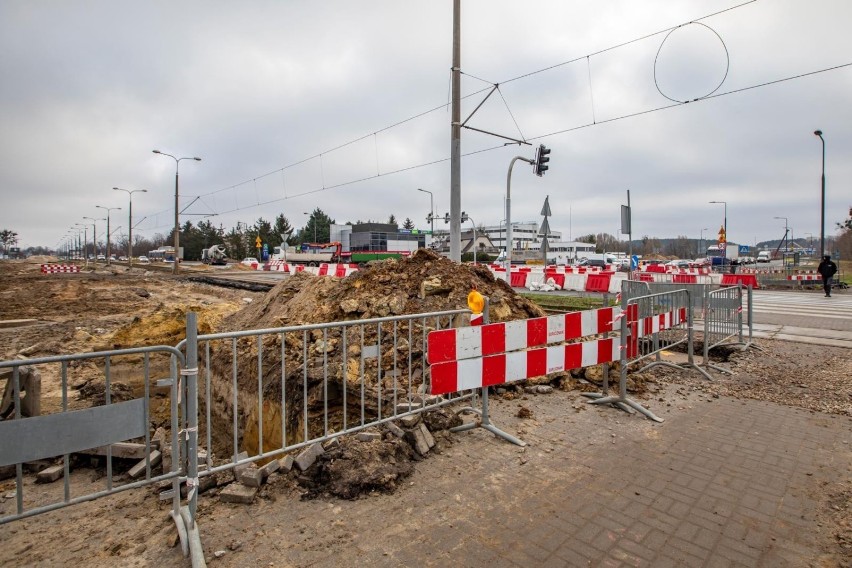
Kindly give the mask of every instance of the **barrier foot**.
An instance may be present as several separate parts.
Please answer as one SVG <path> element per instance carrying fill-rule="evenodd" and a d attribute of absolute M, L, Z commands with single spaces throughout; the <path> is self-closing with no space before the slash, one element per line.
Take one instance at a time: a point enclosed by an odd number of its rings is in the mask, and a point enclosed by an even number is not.
<path fill-rule="evenodd" d="M 480 422 L 472 422 L 448 429 L 451 432 L 461 432 L 470 430 L 481 427 L 491 432 L 497 436 L 518 446 L 525 447 L 525 442 L 505 432 L 490 423 L 488 411 L 488 387 L 481 388 L 482 410 L 467 407 L 460 410 L 456 414 L 466 411 L 472 411 L 482 416 Z"/>
<path fill-rule="evenodd" d="M 174 521 L 177 529 L 180 543 L 183 555 L 186 558 L 189 554 L 189 546 L 186 526 L 183 517 L 178 513 L 173 510 L 170 514 Z"/>
<path fill-rule="evenodd" d="M 613 396 L 609 396 L 589 401 L 590 404 L 616 404 L 620 403 L 628 406 L 644 415 L 650 419 L 661 424 L 665 420 L 657 416 L 637 402 L 627 397 Z"/>
<path fill-rule="evenodd" d="M 618 399 L 613 402 L 609 403 L 630 414 L 634 414 L 636 412 L 618 397 L 608 397 Z M 596 399 L 600 399 L 604 397 L 604 395 L 600 393 L 582 393 L 582 395 L 587 397 Z M 590 403 L 594 402 L 600 404 L 600 402 L 594 401 L 589 401 Z"/>
<path fill-rule="evenodd" d="M 187 532 L 189 552 L 192 568 L 206 568 L 206 565 L 197 522 L 193 522 L 188 506 L 181 506 L 180 515 L 186 528 Z"/>
<path fill-rule="evenodd" d="M 693 363 L 687 363 L 679 364 L 663 361 L 656 362 L 655 361 L 640 369 L 636 372 L 642 372 L 656 365 L 661 365 L 668 366 L 679 369 L 686 369 L 691 368 L 697 371 L 708 380 L 714 380 L 714 377 L 697 365 Z"/>
<path fill-rule="evenodd" d="M 724 374 L 730 375 L 733 376 L 734 372 L 730 370 L 708 363 L 704 365 L 707 366 L 705 367 L 711 368 Z"/>

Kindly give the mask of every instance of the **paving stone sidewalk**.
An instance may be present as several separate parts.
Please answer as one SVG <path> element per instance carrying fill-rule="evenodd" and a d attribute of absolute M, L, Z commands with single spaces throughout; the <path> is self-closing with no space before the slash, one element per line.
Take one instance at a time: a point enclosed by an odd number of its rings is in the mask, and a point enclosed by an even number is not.
<path fill-rule="evenodd" d="M 243 566 L 248 561 L 278 566 L 707 566 L 842 566 L 842 557 L 828 552 L 830 532 L 816 524 L 821 500 L 852 476 L 852 418 L 808 412 L 753 400 L 739 400 L 694 394 L 676 401 L 671 395 L 648 403 L 667 421 L 660 425 L 610 408 L 590 407 L 575 393 L 558 392 L 521 401 L 494 401 L 492 408 L 495 424 L 531 443 L 526 449 L 513 446 L 480 429 L 458 435 L 458 441 L 418 465 L 409 485 L 393 495 L 381 495 L 355 501 L 308 501 L 285 506 L 279 501 L 261 512 L 236 508 L 227 522 L 245 522 L 255 534 L 251 549 L 217 560 L 217 565 Z M 200 519 L 206 549 L 217 539 L 217 521 Z M 535 411 L 533 421 L 515 417 L 521 404 Z"/>

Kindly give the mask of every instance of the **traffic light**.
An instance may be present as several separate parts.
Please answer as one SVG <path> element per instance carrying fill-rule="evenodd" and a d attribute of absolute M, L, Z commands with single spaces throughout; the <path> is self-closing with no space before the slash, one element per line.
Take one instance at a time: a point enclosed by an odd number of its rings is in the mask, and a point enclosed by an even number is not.
<path fill-rule="evenodd" d="M 550 160 L 549 155 L 552 150 L 546 148 L 543 144 L 538 147 L 536 154 L 535 165 L 535 172 L 537 176 L 543 176 L 544 174 L 549 168 L 547 164 Z"/>

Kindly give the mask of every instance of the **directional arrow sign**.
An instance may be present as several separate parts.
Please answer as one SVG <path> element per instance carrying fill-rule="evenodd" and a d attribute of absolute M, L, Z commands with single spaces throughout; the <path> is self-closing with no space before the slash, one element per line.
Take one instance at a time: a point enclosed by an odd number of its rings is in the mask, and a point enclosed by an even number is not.
<path fill-rule="evenodd" d="M 540 214 L 544 216 L 552 216 L 551 210 L 549 204 L 549 196 L 547 196 Z"/>

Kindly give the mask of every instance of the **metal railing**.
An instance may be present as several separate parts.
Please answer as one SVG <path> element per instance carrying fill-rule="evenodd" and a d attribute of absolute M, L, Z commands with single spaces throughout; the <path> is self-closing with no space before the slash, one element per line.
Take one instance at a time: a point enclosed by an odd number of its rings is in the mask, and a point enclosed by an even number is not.
<path fill-rule="evenodd" d="M 0 361 L 0 369 L 11 369 L 6 388 L 14 409 L 14 417 L 0 422 L 0 466 L 15 466 L 15 512 L 0 517 L 0 524 L 24 518 L 131 489 L 169 480 L 178 488 L 179 478 L 184 472 L 179 434 L 181 425 L 178 409 L 178 381 L 173 380 L 185 356 L 174 347 L 154 346 L 20 360 Z M 155 475 L 151 456 L 157 448 L 150 431 L 153 391 L 158 387 L 169 387 L 170 408 L 171 447 L 176 449 L 169 470 Z M 23 480 L 23 467 L 25 463 L 61 458 L 61 471 L 53 470 L 56 478 L 63 477 L 64 483 L 61 495 L 28 497 Z M 72 486 L 70 455 L 78 451 L 105 455 L 106 469 L 103 490 L 88 491 Z M 144 468 L 139 471 L 140 480 L 114 481 L 114 453 L 122 453 L 116 443 L 138 439 Z M 61 391 L 61 406 L 54 412 L 26 417 L 25 411 L 33 408 L 34 400 L 26 401 L 38 390 L 35 386 L 43 377 L 58 378 Z M 103 403 L 86 408 L 72 409 L 69 403 L 69 388 L 83 377 L 98 391 L 103 388 Z M 141 377 L 135 372 L 142 392 L 131 397 L 123 396 L 115 400 L 113 369 L 117 367 L 119 374 L 127 374 L 126 364 L 138 369 L 140 356 L 142 365 Z M 170 372 L 170 377 L 158 383 L 152 383 L 152 372 Z M 175 492 L 173 516 L 179 522 L 179 491 Z M 26 395 L 22 396 L 22 378 L 25 374 L 28 384 Z"/>
<path fill-rule="evenodd" d="M 201 335 L 197 339 L 201 362 L 199 373 L 202 384 L 199 395 L 205 410 L 199 430 L 204 433 L 207 448 L 217 447 L 228 459 L 217 463 L 212 452 L 207 453 L 205 467 L 198 472 L 201 477 L 260 460 L 265 460 L 404 417 L 434 409 L 471 397 L 470 393 L 446 397 L 428 396 L 428 365 L 425 360 L 426 338 L 429 331 L 453 326 L 457 317 L 470 310 L 450 310 L 431 313 Z M 230 433 L 214 440 L 213 433 L 224 429 Z"/>

